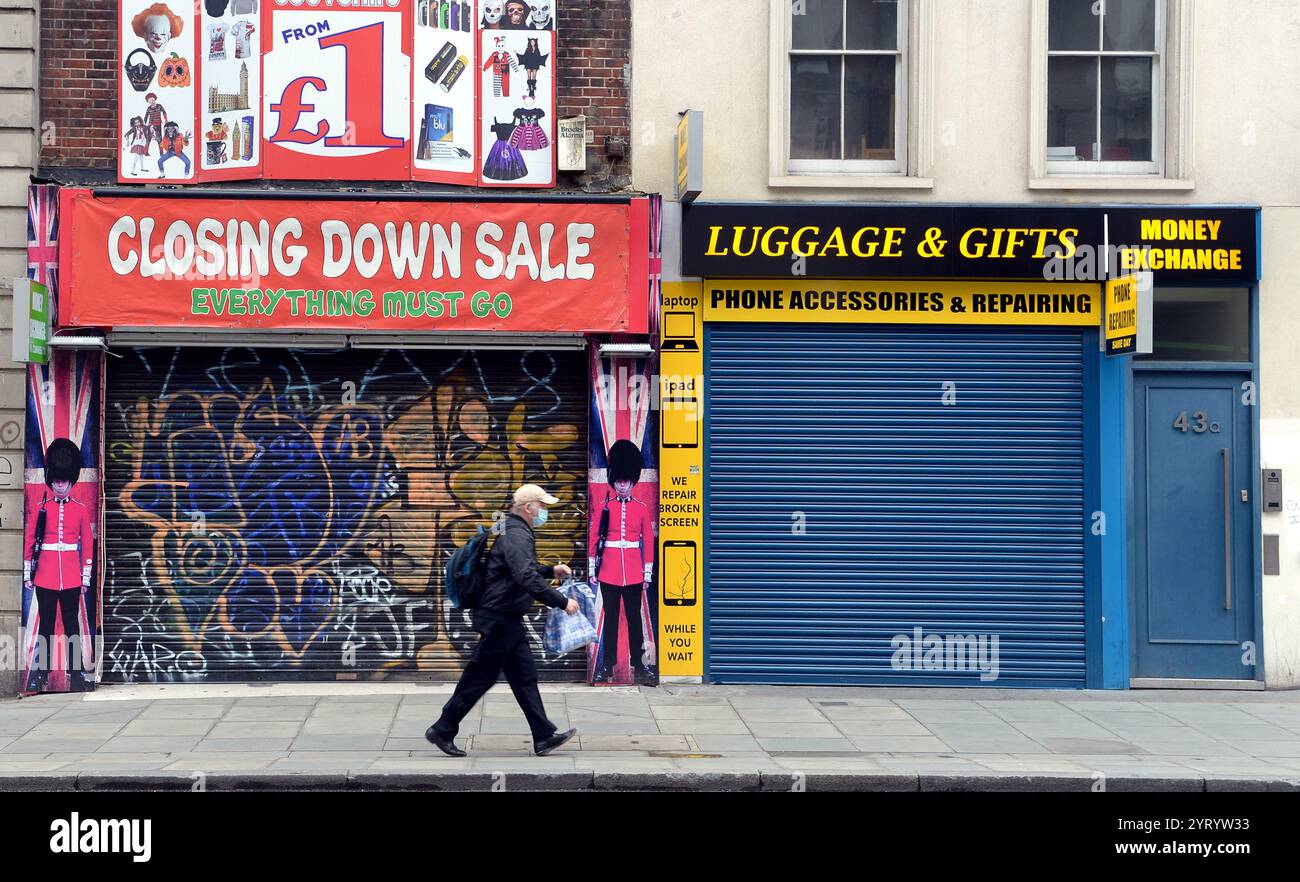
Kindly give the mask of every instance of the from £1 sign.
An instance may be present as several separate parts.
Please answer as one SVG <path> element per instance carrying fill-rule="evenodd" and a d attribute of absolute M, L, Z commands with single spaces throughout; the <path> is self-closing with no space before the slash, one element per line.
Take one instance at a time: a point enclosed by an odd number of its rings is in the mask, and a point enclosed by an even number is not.
<path fill-rule="evenodd" d="M 660 369 L 660 483 L 659 530 L 661 578 L 659 654 L 661 676 L 701 677 L 703 673 L 704 584 L 702 575 L 704 474 L 703 303 L 701 284 L 697 283 L 663 283 L 662 290 Z"/>
<path fill-rule="evenodd" d="M 119 0 L 119 110 L 122 135 L 118 181 L 197 183 L 231 179 L 410 180 L 486 186 L 553 187 L 556 180 L 556 35 L 553 2 L 511 3 L 494 0 L 278 0 L 210 0 L 188 5 L 171 0 Z"/>
<path fill-rule="evenodd" d="M 13 309 L 12 360 L 19 363 L 49 364 L 48 345 L 51 323 L 48 288 L 44 284 L 25 278 L 13 281 Z"/>
<path fill-rule="evenodd" d="M 309 6 L 288 0 L 264 0 L 263 18 L 269 38 L 264 64 L 265 92 L 263 98 L 266 139 L 265 177 L 274 178 L 348 179 L 355 178 L 395 180 L 409 178 L 411 59 L 407 38 L 411 11 L 409 3 L 389 5 Z"/>
<path fill-rule="evenodd" d="M 1105 314 L 1103 330 L 1106 354 L 1110 356 L 1131 355 L 1136 353 L 1139 318 L 1139 285 L 1137 277 L 1130 276 L 1105 282 Z"/>

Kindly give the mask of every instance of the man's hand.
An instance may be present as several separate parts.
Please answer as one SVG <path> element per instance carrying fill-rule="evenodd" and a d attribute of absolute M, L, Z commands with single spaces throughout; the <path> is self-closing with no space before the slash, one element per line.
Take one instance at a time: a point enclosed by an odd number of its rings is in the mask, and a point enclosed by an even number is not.
<path fill-rule="evenodd" d="M 559 579 L 563 579 L 572 575 L 572 571 L 571 568 L 563 564 L 558 564 L 553 567 L 554 578 Z"/>
<path fill-rule="evenodd" d="M 25 590 L 29 591 L 33 591 L 33 584 L 29 579 L 28 581 L 24 581 L 23 585 Z"/>
<path fill-rule="evenodd" d="M 576 615 L 579 611 L 579 603 L 574 599 L 569 599 L 568 603 L 565 609 L 566 614 L 571 615 Z"/>

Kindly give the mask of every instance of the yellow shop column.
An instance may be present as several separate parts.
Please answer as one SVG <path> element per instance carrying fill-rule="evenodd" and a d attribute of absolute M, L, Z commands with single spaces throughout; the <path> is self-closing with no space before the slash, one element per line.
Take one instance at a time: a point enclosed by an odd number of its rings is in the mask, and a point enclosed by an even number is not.
<path fill-rule="evenodd" d="M 704 584 L 702 574 L 703 548 L 704 466 L 703 286 L 698 283 L 664 283 L 661 319 L 661 342 L 660 533 L 661 588 L 659 649 L 661 677 L 701 678 L 704 670 Z"/>

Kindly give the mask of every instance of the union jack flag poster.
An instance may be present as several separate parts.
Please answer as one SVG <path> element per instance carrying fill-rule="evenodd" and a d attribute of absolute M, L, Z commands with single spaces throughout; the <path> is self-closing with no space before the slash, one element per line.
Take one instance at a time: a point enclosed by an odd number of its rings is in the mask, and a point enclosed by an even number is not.
<path fill-rule="evenodd" d="M 60 692 L 74 688 L 73 670 L 79 660 L 84 677 L 77 685 L 92 684 L 96 675 L 98 567 L 93 568 L 89 588 L 52 591 L 41 598 L 34 583 L 34 558 L 62 551 L 36 551 L 35 527 L 37 513 L 53 498 L 46 480 L 46 452 L 56 438 L 72 440 L 81 454 L 81 469 L 68 495 L 74 504 L 85 506 L 95 535 L 99 518 L 102 352 L 83 350 L 52 350 L 48 365 L 29 364 L 26 397 L 24 498 L 24 573 L 21 610 L 23 643 L 19 687 L 21 692 Z M 29 188 L 28 243 L 28 276 L 48 286 L 53 313 L 58 294 L 59 187 L 35 184 Z M 79 634 L 65 634 L 63 613 L 69 603 L 75 610 Z M 47 522 L 41 548 L 60 548 L 53 526 Z M 59 611 L 42 622 L 41 608 Z M 80 639 L 75 645 L 68 638 L 74 636 Z"/>

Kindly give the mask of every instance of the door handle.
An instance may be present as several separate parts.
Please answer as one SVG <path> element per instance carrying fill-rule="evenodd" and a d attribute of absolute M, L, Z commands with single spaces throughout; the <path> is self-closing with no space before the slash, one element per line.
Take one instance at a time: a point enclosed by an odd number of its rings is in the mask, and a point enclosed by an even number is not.
<path fill-rule="evenodd" d="M 1222 448 L 1221 452 L 1223 459 L 1223 479 L 1224 523 L 1225 529 L 1224 540 L 1225 562 L 1225 610 L 1232 610 L 1232 555 L 1231 538 L 1232 534 L 1231 525 L 1232 520 L 1231 507 L 1231 456 L 1229 448 Z"/>

